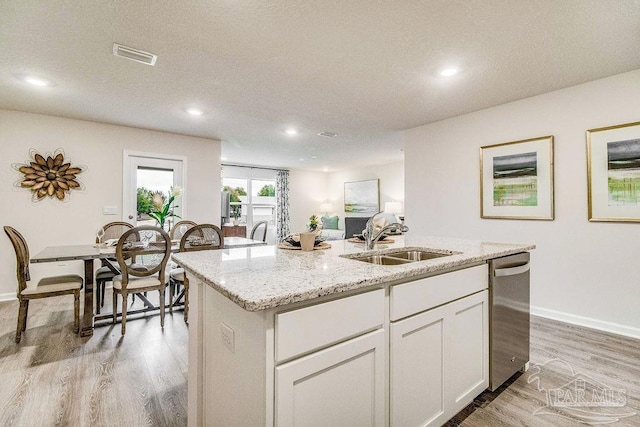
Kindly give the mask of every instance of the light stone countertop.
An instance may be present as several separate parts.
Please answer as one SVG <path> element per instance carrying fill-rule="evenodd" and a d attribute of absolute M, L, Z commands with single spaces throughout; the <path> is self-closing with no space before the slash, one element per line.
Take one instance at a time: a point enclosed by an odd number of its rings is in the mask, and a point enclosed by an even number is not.
<path fill-rule="evenodd" d="M 172 258 L 186 269 L 187 273 L 196 276 L 247 311 L 257 311 L 351 290 L 361 289 L 393 281 L 404 280 L 443 270 L 481 262 L 490 259 L 535 249 L 535 245 L 499 243 L 436 237 L 417 237 L 407 235 L 392 237 L 395 243 L 385 244 L 378 243 L 373 251 L 367 251 L 371 255 L 383 253 L 387 250 L 408 247 L 427 249 L 437 252 L 454 252 L 454 255 L 400 265 L 383 266 L 345 258 L 339 255 L 364 253 L 364 244 L 352 243 L 345 240 L 329 241 L 331 248 L 309 252 L 281 249 L 276 246 L 260 246 L 243 248 L 175 253 Z"/>

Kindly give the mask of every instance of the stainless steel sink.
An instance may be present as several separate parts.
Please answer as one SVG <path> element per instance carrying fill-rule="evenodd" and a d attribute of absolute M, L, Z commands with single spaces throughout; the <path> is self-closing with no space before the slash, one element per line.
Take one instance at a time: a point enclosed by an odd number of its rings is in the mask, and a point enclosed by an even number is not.
<path fill-rule="evenodd" d="M 398 250 L 398 249 L 381 254 L 375 255 L 360 254 L 354 255 L 345 255 L 346 258 L 379 265 L 402 265 L 415 262 L 428 260 L 452 255 L 456 252 L 437 252 L 413 248 L 406 250 Z"/>
<path fill-rule="evenodd" d="M 407 251 L 395 252 L 386 254 L 386 256 L 403 259 L 411 261 L 420 261 L 449 256 L 453 254 L 447 253 L 442 253 L 425 251 L 417 250 Z"/>
<path fill-rule="evenodd" d="M 388 256 L 378 255 L 372 255 L 374 256 L 369 256 L 350 258 L 356 260 L 370 263 L 380 265 L 400 265 L 409 263 L 413 262 L 410 260 Z"/>

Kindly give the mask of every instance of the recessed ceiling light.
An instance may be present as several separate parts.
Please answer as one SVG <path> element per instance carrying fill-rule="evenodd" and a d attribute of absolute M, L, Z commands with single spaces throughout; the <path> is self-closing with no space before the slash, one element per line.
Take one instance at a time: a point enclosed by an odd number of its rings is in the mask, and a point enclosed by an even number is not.
<path fill-rule="evenodd" d="M 296 135 L 298 133 L 296 129 L 290 128 L 285 130 L 285 133 L 289 135 Z"/>
<path fill-rule="evenodd" d="M 196 108 L 189 108 L 185 110 L 188 114 L 195 116 L 200 116 L 204 114 L 204 111 Z"/>
<path fill-rule="evenodd" d="M 455 67 L 450 67 L 442 70 L 440 73 L 441 76 L 448 77 L 452 76 L 458 73 L 459 71 L 459 69 Z"/>
<path fill-rule="evenodd" d="M 329 168 L 328 167 L 324 167 L 323 170 L 324 172 L 328 172 L 329 170 Z"/>
<path fill-rule="evenodd" d="M 26 82 L 32 85 L 42 87 L 46 87 L 51 85 L 51 82 L 48 81 L 37 77 L 31 76 L 26 76 L 22 79 Z"/>
<path fill-rule="evenodd" d="M 303 161 L 306 159 L 303 158 L 299 158 L 299 161 Z"/>
<path fill-rule="evenodd" d="M 227 157 L 223 156 L 221 156 L 220 159 L 222 161 L 226 161 L 227 159 Z"/>

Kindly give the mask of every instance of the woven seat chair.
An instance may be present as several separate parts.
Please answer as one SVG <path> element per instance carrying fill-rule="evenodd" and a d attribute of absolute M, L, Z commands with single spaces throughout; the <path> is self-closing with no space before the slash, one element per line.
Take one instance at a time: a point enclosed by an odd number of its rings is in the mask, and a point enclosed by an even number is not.
<path fill-rule="evenodd" d="M 164 327 L 165 307 L 165 289 L 168 284 L 169 277 L 166 271 L 171 251 L 171 243 L 168 233 L 158 227 L 148 226 L 139 226 L 126 231 L 120 238 L 116 246 L 116 258 L 122 274 L 113 277 L 113 323 L 117 322 L 117 294 L 122 295 L 123 304 L 121 322 L 121 333 L 124 337 L 126 331 L 127 295 L 157 290 L 160 295 L 160 315 L 161 327 Z M 131 260 L 135 260 L 135 264 L 131 264 Z"/>
<path fill-rule="evenodd" d="M 253 227 L 250 234 L 250 238 L 256 240 L 261 240 L 266 243 L 268 222 L 266 221 L 258 221 Z"/>
<path fill-rule="evenodd" d="M 221 229 L 215 225 L 211 224 L 199 224 L 186 231 L 181 240 L 179 252 L 220 249 L 224 247 L 224 238 Z M 172 313 L 173 305 L 178 302 L 184 297 L 184 320 L 188 324 L 189 296 L 189 282 L 187 277 L 183 268 L 179 267 L 171 270 L 169 275 L 171 283 L 171 296 L 176 288 L 182 284 L 183 288 L 177 298 L 171 300 L 169 309 Z"/>
<path fill-rule="evenodd" d="M 184 233 L 189 229 L 198 224 L 193 221 L 185 220 L 181 220 L 174 224 L 174 225 L 169 232 L 170 237 L 172 241 L 176 240 L 179 241 Z"/>
<path fill-rule="evenodd" d="M 106 285 L 107 282 L 111 281 L 116 274 L 106 263 L 112 261 L 116 262 L 114 258 L 107 260 L 102 260 L 102 266 L 95 271 L 96 294 L 96 312 L 99 314 L 104 305 Z M 102 239 L 104 241 L 110 239 L 119 239 L 125 231 L 132 229 L 134 226 L 127 222 L 116 221 L 105 224 L 103 227 L 105 233 Z M 97 239 L 95 243 L 99 243 Z"/>
<path fill-rule="evenodd" d="M 83 286 L 83 278 L 78 275 L 67 275 L 47 277 L 41 279 L 35 287 L 28 287 L 26 283 L 30 281 L 29 262 L 30 257 L 28 246 L 23 236 L 16 230 L 9 226 L 4 226 L 4 230 L 13 245 L 16 254 L 17 264 L 17 297 L 19 302 L 19 306 L 17 326 L 15 341 L 18 344 L 21 340 L 22 332 L 26 331 L 27 317 L 30 300 L 57 296 L 69 294 L 74 296 L 74 328 L 76 334 L 79 330 L 80 292 Z"/>

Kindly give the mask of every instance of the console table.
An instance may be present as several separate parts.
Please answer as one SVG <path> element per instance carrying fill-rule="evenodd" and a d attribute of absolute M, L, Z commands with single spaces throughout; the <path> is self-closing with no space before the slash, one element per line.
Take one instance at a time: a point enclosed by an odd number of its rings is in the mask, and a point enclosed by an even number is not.
<path fill-rule="evenodd" d="M 226 237 L 241 237 L 245 238 L 247 237 L 246 230 L 246 225 L 224 225 L 222 226 L 223 236 Z"/>

